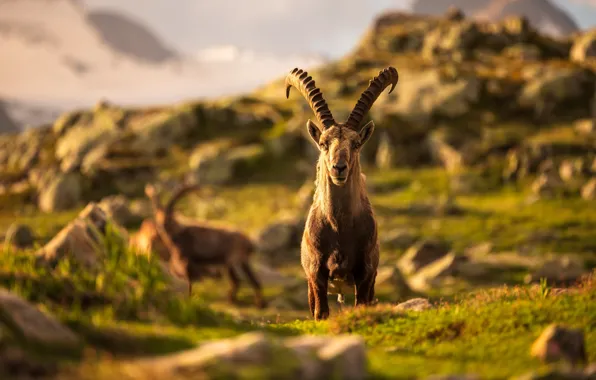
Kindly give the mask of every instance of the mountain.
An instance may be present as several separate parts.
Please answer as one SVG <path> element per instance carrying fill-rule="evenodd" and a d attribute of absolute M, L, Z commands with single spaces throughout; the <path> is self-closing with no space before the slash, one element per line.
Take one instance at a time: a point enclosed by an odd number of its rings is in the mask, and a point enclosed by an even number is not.
<path fill-rule="evenodd" d="M 0 100 L 0 134 L 14 132 L 19 131 L 19 128 L 16 123 L 12 120 L 5 107 L 4 102 Z"/>
<path fill-rule="evenodd" d="M 110 11 L 105 11 L 98 10 L 88 12 L 87 17 L 90 23 L 100 34 L 102 38 L 113 50 L 125 55 L 128 55 L 145 61 L 159 63 L 177 58 L 178 54 L 168 47 L 160 39 L 144 26 L 140 23 L 133 20 L 129 17 Z"/>
<path fill-rule="evenodd" d="M 22 109 L 44 107 L 49 110 L 36 115 L 50 115 L 67 109 L 91 106 L 101 99 L 121 104 L 169 103 L 188 98 L 222 95 L 245 91 L 289 70 L 295 65 L 310 65 L 320 62 L 309 57 L 286 56 L 276 57 L 253 52 L 251 59 L 247 60 L 246 55 L 227 62 L 214 61 L 208 58 L 175 52 L 145 27 L 127 17 L 111 11 L 89 11 L 76 0 L 0 0 L 0 44 L 2 48 L 2 69 L 0 73 L 0 97 L 18 103 Z M 23 126 L 32 118 L 20 112 L 18 123 Z M 50 121 L 42 117 L 41 123 Z"/>
<path fill-rule="evenodd" d="M 578 31 L 579 27 L 572 17 L 565 11 L 549 0 L 456 0 L 439 2 L 435 0 L 414 0 L 411 7 L 412 12 L 416 13 L 432 15 L 441 15 L 451 6 L 461 9 L 467 16 L 479 19 L 483 19 L 493 21 L 497 21 L 511 15 L 522 15 L 526 17 L 533 26 L 544 33 L 556 36 L 564 36 Z"/>

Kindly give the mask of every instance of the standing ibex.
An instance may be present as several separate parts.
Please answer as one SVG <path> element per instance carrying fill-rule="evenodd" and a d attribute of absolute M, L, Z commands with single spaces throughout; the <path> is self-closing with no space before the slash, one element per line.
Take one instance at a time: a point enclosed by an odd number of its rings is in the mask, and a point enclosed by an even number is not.
<path fill-rule="evenodd" d="M 228 296 L 229 302 L 235 302 L 240 280 L 235 267 L 240 268 L 247 277 L 255 292 L 255 302 L 258 308 L 265 307 L 261 286 L 250 265 L 249 261 L 255 249 L 254 243 L 243 233 L 235 229 L 195 222 L 191 223 L 179 223 L 174 217 L 174 208 L 177 202 L 187 193 L 199 187 L 194 185 L 183 185 L 178 188 L 171 197 L 165 208 L 160 203 L 155 188 L 151 185 L 147 185 L 144 191 L 151 201 L 154 213 L 156 231 L 169 252 L 169 263 L 171 272 L 177 276 L 183 278 L 188 281 L 189 296 L 192 290 L 192 282 L 197 280 L 209 272 L 210 267 L 224 267 L 227 271 L 231 285 Z"/>
<path fill-rule="evenodd" d="M 388 67 L 370 81 L 369 87 L 363 93 L 345 123 L 336 123 L 321 92 L 315 85 L 315 81 L 303 70 L 296 68 L 286 78 L 286 98 L 292 86 L 296 87 L 307 100 L 318 121 L 318 126 L 309 119 L 306 125 L 309 134 L 320 150 L 317 168 L 316 190 L 306 223 L 301 245 L 301 262 L 308 281 L 308 300 L 311 313 L 317 321 L 329 317 L 327 294 L 329 281 L 339 290 L 339 300 L 344 297 L 342 288 L 349 286 L 355 290 L 356 305 L 368 305 L 374 300 L 374 288 L 379 258 L 379 249 L 375 217 L 366 192 L 364 180 L 360 166 L 360 150 L 374 132 L 374 124 L 371 120 L 360 130 L 360 125 L 364 117 L 383 90 L 390 85 L 392 92 L 398 81 L 398 72 L 394 67 Z"/>

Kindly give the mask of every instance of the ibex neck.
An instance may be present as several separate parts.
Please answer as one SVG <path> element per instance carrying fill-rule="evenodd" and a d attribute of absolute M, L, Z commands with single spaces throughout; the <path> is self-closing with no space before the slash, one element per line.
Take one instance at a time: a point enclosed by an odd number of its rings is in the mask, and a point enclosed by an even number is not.
<path fill-rule="evenodd" d="M 330 221 L 334 224 L 343 220 L 346 221 L 360 214 L 362 210 L 362 199 L 364 195 L 364 183 L 361 176 L 360 165 L 357 161 L 351 167 L 347 182 L 342 186 L 338 186 L 333 183 L 325 166 L 325 164 L 322 160 L 318 162 L 317 171 L 316 191 L 314 200 Z"/>

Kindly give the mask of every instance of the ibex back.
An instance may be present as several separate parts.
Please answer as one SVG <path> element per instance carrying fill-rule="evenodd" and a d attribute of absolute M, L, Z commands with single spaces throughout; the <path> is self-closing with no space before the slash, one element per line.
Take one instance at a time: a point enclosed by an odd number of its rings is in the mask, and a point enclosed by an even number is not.
<path fill-rule="evenodd" d="M 399 80 L 396 68 L 388 67 L 372 80 L 356 104 L 345 123 L 336 123 L 321 92 L 307 72 L 296 68 L 286 78 L 286 97 L 293 85 L 307 100 L 315 114 L 319 125 L 308 119 L 306 126 L 309 134 L 320 150 L 317 168 L 316 190 L 306 223 L 301 245 L 301 262 L 308 281 L 308 300 L 311 313 L 316 320 L 326 319 L 330 315 L 327 297 L 329 282 L 339 289 L 339 295 L 344 296 L 341 289 L 348 285 L 355 289 L 356 305 L 368 305 L 373 301 L 375 281 L 379 259 L 379 249 L 375 217 L 365 189 L 364 177 L 361 173 L 360 162 L 360 150 L 375 130 L 372 120 L 360 129 L 360 124 L 374 102 L 386 87 L 392 84 L 391 93 Z"/>

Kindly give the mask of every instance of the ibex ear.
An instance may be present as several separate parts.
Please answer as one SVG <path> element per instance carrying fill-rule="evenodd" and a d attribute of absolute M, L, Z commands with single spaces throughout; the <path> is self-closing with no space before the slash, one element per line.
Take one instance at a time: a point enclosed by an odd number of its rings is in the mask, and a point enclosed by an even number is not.
<path fill-rule="evenodd" d="M 359 133 L 360 141 L 360 146 L 362 146 L 369 140 L 373 133 L 375 128 L 374 122 L 371 120 L 363 127 Z"/>
<path fill-rule="evenodd" d="M 321 131 L 317 125 L 309 119 L 306 124 L 308 132 L 311 137 L 316 144 L 318 147 L 319 145 L 320 138 L 321 134 Z"/>

